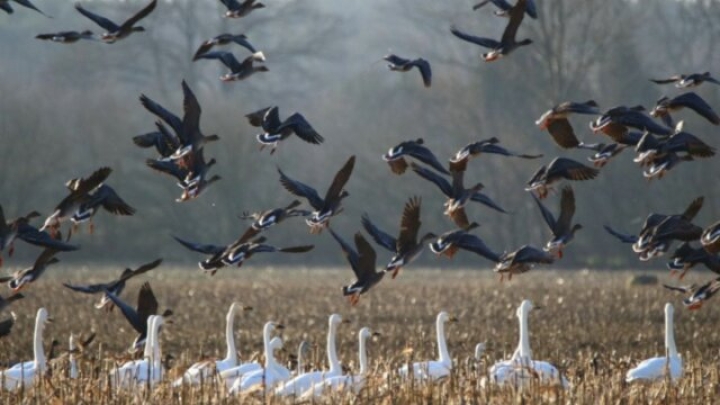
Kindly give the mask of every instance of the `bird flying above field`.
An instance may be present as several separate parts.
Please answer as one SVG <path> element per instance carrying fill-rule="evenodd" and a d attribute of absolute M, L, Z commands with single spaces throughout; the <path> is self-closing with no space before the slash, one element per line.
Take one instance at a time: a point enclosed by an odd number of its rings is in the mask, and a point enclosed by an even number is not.
<path fill-rule="evenodd" d="M 698 86 L 705 82 L 713 83 L 720 85 L 720 82 L 711 76 L 710 72 L 705 72 L 703 73 L 681 74 L 672 76 L 666 79 L 649 79 L 653 82 L 660 84 L 664 84 L 675 83 L 675 86 L 679 88 L 686 88 Z"/>
<path fill-rule="evenodd" d="M 296 209 L 302 203 L 298 200 L 295 200 L 285 207 L 277 208 L 261 212 L 257 212 L 253 213 L 245 212 L 238 218 L 243 219 L 252 219 L 253 221 L 251 227 L 257 231 L 261 231 L 267 229 L 272 226 L 278 224 L 287 218 L 298 216 L 306 217 L 312 213 L 308 210 Z"/>
<path fill-rule="evenodd" d="M 491 3 L 496 6 L 500 10 L 495 10 L 494 13 L 496 16 L 505 17 L 509 17 L 509 12 L 513 6 L 506 0 L 483 0 L 473 6 L 473 10 L 477 10 L 485 6 L 486 4 Z M 527 0 L 526 9 L 525 11 L 527 15 L 534 19 L 538 19 L 537 10 L 534 0 Z"/>
<path fill-rule="evenodd" d="M 220 80 L 224 82 L 240 81 L 246 79 L 255 73 L 260 72 L 268 72 L 269 70 L 266 66 L 262 65 L 255 66 L 253 62 L 258 61 L 263 62 L 265 58 L 254 54 L 244 59 L 241 64 L 232 53 L 223 51 L 216 51 L 214 52 L 210 52 L 199 55 L 195 60 L 204 59 L 211 59 L 218 60 L 231 71 L 220 77 Z"/>
<path fill-rule="evenodd" d="M 53 33 L 40 34 L 36 35 L 35 39 L 46 40 L 66 44 L 74 43 L 79 41 L 83 39 L 88 40 L 96 40 L 92 31 L 86 30 L 81 32 L 75 31 L 64 31 Z"/>
<path fill-rule="evenodd" d="M 342 290 L 344 296 L 348 297 L 350 303 L 353 307 L 359 302 L 360 296 L 366 292 L 383 279 L 385 272 L 381 271 L 376 271 L 376 252 L 359 231 L 354 235 L 356 250 L 354 249 L 330 228 L 328 228 L 330 233 L 340 246 L 345 257 L 352 269 L 357 279 L 351 285 L 343 286 Z"/>
<path fill-rule="evenodd" d="M 540 154 L 533 155 L 529 154 L 521 154 L 509 151 L 509 150 L 499 145 L 499 139 L 495 137 L 490 138 L 478 141 L 468 144 L 459 150 L 450 160 L 450 167 L 452 171 L 465 171 L 467 163 L 471 158 L 475 158 L 483 154 L 495 154 L 503 156 L 514 157 L 525 159 L 536 159 L 544 156 Z"/>
<path fill-rule="evenodd" d="M 569 158 L 557 157 L 548 164 L 541 166 L 527 183 L 526 191 L 535 191 L 539 199 L 546 198 L 554 183 L 558 182 L 564 179 L 576 181 L 582 181 L 594 179 L 598 175 L 599 171 Z"/>
<path fill-rule="evenodd" d="M 193 58 L 193 61 L 198 59 L 202 55 L 209 52 L 214 46 L 221 46 L 235 43 L 247 49 L 252 53 L 256 60 L 265 61 L 266 59 L 263 52 L 259 51 L 247 40 L 247 36 L 243 34 L 236 35 L 227 33 L 224 33 L 203 42 L 197 50 Z"/>
<path fill-rule="evenodd" d="M 112 43 L 125 38 L 135 32 L 141 32 L 145 31 L 144 27 L 134 25 L 147 16 L 156 8 L 157 0 L 152 0 L 150 3 L 134 15 L 119 25 L 108 19 L 85 9 L 78 3 L 74 4 L 77 11 L 94 22 L 107 31 L 99 37 L 106 43 Z"/>
<path fill-rule="evenodd" d="M 34 10 L 43 15 L 49 18 L 52 18 L 47 15 L 35 6 L 28 0 L 14 0 L 14 2 L 24 7 Z M 13 14 L 14 10 L 11 5 L 9 0 L 0 0 L 0 9 L 4 11 L 8 14 Z"/>
<path fill-rule="evenodd" d="M 264 8 L 265 6 L 264 4 L 258 1 L 254 0 L 243 0 L 241 3 L 237 0 L 220 0 L 223 5 L 227 8 L 227 10 L 224 15 L 224 17 L 229 18 L 240 18 L 248 15 L 254 10 Z"/>
<path fill-rule="evenodd" d="M 104 293 L 108 291 L 116 296 L 120 296 L 125 287 L 126 281 L 133 277 L 147 272 L 156 268 L 162 263 L 162 259 L 158 259 L 152 262 L 144 264 L 135 269 L 131 269 L 127 268 L 121 273 L 120 277 L 112 281 L 105 283 L 85 285 L 75 285 L 63 283 L 64 286 L 74 291 L 89 294 L 94 294 L 103 293 L 103 297 L 99 303 L 95 304 L 95 308 L 100 309 L 105 308 L 108 312 L 113 309 L 112 301 Z"/>
<path fill-rule="evenodd" d="M 324 198 L 321 198 L 315 189 L 305 184 L 290 178 L 279 168 L 280 182 L 287 191 L 294 195 L 307 199 L 308 202 L 315 210 L 306 221 L 310 229 L 311 233 L 320 233 L 324 228 L 328 226 L 330 218 L 342 212 L 341 201 L 350 194 L 344 188 L 352 173 L 356 157 L 352 155 L 343 166 L 336 174 L 331 184 L 328 188 Z"/>
<path fill-rule="evenodd" d="M 36 211 L 33 211 L 24 216 L 9 220 L 5 218 L 2 206 L 0 206 L 0 267 L 3 264 L 2 251 L 8 248 L 8 256 L 12 256 L 14 249 L 14 242 L 17 238 L 27 243 L 46 248 L 52 248 L 58 251 L 73 251 L 80 248 L 74 245 L 70 245 L 52 237 L 47 232 L 41 231 L 29 224 L 32 219 L 41 215 Z"/>
<path fill-rule="evenodd" d="M 383 160 L 387 162 L 393 173 L 398 175 L 402 174 L 406 171 L 408 164 L 404 157 L 414 158 L 432 167 L 436 170 L 444 174 L 450 174 L 443 166 L 432 152 L 424 144 L 423 138 L 419 138 L 415 140 L 404 141 L 397 145 L 389 149 L 387 153 L 383 155 Z"/>
<path fill-rule="evenodd" d="M 391 71 L 402 72 L 408 72 L 415 66 L 421 74 L 423 82 L 425 87 L 431 87 L 432 76 L 431 67 L 428 61 L 422 58 L 413 59 L 413 60 L 403 58 L 393 54 L 389 54 L 383 57 L 385 61 L 389 62 L 388 67 Z"/>
<path fill-rule="evenodd" d="M 585 102 L 574 102 L 570 101 L 560 103 L 544 113 L 535 123 L 541 130 L 547 130 L 557 145 L 564 149 L 573 148 L 589 148 L 586 144 L 579 142 L 573 128 L 568 119 L 571 114 L 583 114 L 596 115 L 600 114 L 597 103 L 593 100 L 589 100 Z"/>
<path fill-rule="evenodd" d="M 575 232 L 583 227 L 579 224 L 572 225 L 572 221 L 575 211 L 575 197 L 572 187 L 568 185 L 563 188 L 561 193 L 560 210 L 557 220 L 555 217 L 533 193 L 532 196 L 540 210 L 544 220 L 550 229 L 553 235 L 552 239 L 545 246 L 544 250 L 555 255 L 559 258 L 563 258 L 563 249 L 574 237 Z"/>
<path fill-rule="evenodd" d="M 519 41 L 516 40 L 517 31 L 524 17 L 527 6 L 527 0 L 517 0 L 516 4 L 507 12 L 509 19 L 500 41 L 488 38 L 474 36 L 461 31 L 455 27 L 451 27 L 451 33 L 462 40 L 490 49 L 489 52 L 483 53 L 482 57 L 487 62 L 492 62 L 508 55 L 520 46 L 528 45 L 532 43 L 532 39 L 526 39 Z"/>
<path fill-rule="evenodd" d="M 271 150 L 270 154 L 274 154 L 279 142 L 283 141 L 293 134 L 302 140 L 308 143 L 318 145 L 322 143 L 324 139 L 311 125 L 302 114 L 296 112 L 281 122 L 279 116 L 279 107 L 273 106 L 245 115 L 251 125 L 260 127 L 266 132 L 256 135 L 257 140 L 261 144 L 260 151 L 266 146 L 270 146 Z M 263 116 L 260 120 L 256 119 L 259 115 Z"/>

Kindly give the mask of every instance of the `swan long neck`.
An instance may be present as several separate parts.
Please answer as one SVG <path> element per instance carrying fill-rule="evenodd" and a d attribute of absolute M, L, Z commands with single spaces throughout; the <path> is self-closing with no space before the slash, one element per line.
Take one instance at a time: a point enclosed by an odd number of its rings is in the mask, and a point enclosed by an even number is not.
<path fill-rule="evenodd" d="M 70 364 L 69 377 L 75 380 L 78 376 L 78 371 L 76 362 L 75 357 L 73 353 L 75 349 L 74 338 L 71 333 L 69 340 L 69 366 Z"/>
<path fill-rule="evenodd" d="M 267 368 L 270 366 L 271 360 L 270 360 L 273 355 L 272 350 L 270 346 L 270 336 L 274 327 L 271 323 L 267 323 L 264 328 L 263 333 L 263 341 L 265 360 L 265 367 Z"/>
<path fill-rule="evenodd" d="M 360 374 L 363 375 L 367 374 L 369 370 L 368 363 L 366 346 L 367 342 L 367 336 L 362 334 L 361 333 L 359 341 L 359 354 L 360 370 Z"/>
<path fill-rule="evenodd" d="M 36 321 L 34 333 L 34 338 L 33 347 L 36 366 L 37 369 L 43 371 L 45 370 L 46 360 L 43 346 L 42 341 L 42 337 L 44 326 L 45 319 L 41 316 L 37 316 Z"/>
<path fill-rule="evenodd" d="M 668 356 L 677 356 L 677 352 L 674 335 L 674 324 L 672 310 L 666 310 L 665 319 L 665 346 Z"/>
<path fill-rule="evenodd" d="M 520 333 L 519 347 L 518 348 L 519 354 L 522 360 L 531 360 L 532 354 L 530 347 L 529 338 L 528 309 L 523 308 L 520 313 L 519 317 Z"/>
<path fill-rule="evenodd" d="M 159 339 L 159 329 L 162 323 L 162 316 L 156 316 L 153 323 L 152 333 L 151 337 L 152 345 L 152 363 L 154 367 L 159 366 L 161 362 L 161 351 Z"/>
<path fill-rule="evenodd" d="M 225 359 L 230 361 L 237 358 L 237 352 L 235 344 L 234 333 L 234 311 L 235 310 L 231 309 L 227 316 L 226 323 L 226 342 L 227 350 Z"/>
<path fill-rule="evenodd" d="M 149 358 L 153 355 L 152 349 L 153 351 L 152 344 L 152 333 L 154 322 L 154 315 L 150 315 L 147 320 L 147 329 L 145 339 L 145 345 L 143 355 L 144 358 Z"/>
<path fill-rule="evenodd" d="M 338 358 L 336 350 L 336 337 L 337 324 L 331 323 L 329 328 L 327 340 L 327 349 L 329 365 L 331 371 L 335 372 L 341 369 Z"/>
<path fill-rule="evenodd" d="M 445 336 L 444 326 L 444 322 L 442 319 L 438 318 L 436 322 L 437 337 L 437 341 L 439 353 L 439 360 L 442 362 L 449 362 L 451 361 L 449 353 L 447 348 Z"/>

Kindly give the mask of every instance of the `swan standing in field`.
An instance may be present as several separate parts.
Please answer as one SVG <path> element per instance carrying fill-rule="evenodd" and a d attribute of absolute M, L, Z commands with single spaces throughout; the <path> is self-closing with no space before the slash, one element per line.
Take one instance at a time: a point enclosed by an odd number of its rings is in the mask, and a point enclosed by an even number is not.
<path fill-rule="evenodd" d="M 626 377 L 626 382 L 641 381 L 654 381 L 663 380 L 668 372 L 673 383 L 683 376 L 683 364 L 682 359 L 678 353 L 675 345 L 673 319 L 674 309 L 673 304 L 667 303 L 665 306 L 665 347 L 666 355 L 645 360 L 636 367 L 628 371 Z"/>
<path fill-rule="evenodd" d="M 11 391 L 15 390 L 21 387 L 30 385 L 36 377 L 41 377 L 44 373 L 46 369 L 46 359 L 42 343 L 42 337 L 46 322 L 49 322 L 46 308 L 40 308 L 37 312 L 35 326 L 33 345 L 34 355 L 34 360 L 25 362 L 19 363 L 10 368 L 0 372 L 0 381 L 3 385 L 4 389 Z"/>
<path fill-rule="evenodd" d="M 220 372 L 221 378 L 225 380 L 226 384 L 229 389 L 246 374 L 260 370 L 262 370 L 262 365 L 257 362 L 249 362 L 233 367 L 232 367 Z M 267 360 L 267 347 L 276 345 L 271 340 L 271 334 L 276 329 L 284 329 L 283 325 L 272 322 L 268 322 L 264 325 L 263 332 L 263 346 L 265 355 Z"/>
<path fill-rule="evenodd" d="M 173 382 L 173 386 L 180 386 L 184 383 L 195 385 L 208 380 L 213 374 L 222 372 L 238 365 L 238 356 L 235 343 L 234 334 L 234 318 L 239 310 L 248 311 L 253 307 L 243 306 L 233 302 L 226 316 L 226 339 L 227 353 L 224 359 L 214 361 L 210 360 L 201 361 L 194 364 L 179 378 Z"/>
<path fill-rule="evenodd" d="M 369 372 L 366 347 L 367 339 L 372 336 L 378 336 L 378 333 L 371 333 L 370 328 L 364 327 L 359 331 L 359 354 L 360 370 L 358 375 L 342 375 L 326 378 L 322 381 L 316 384 L 310 389 L 303 394 L 302 398 L 305 399 L 322 396 L 323 394 L 341 391 L 345 392 L 350 391 L 355 394 L 359 393 L 365 385 L 365 379 Z"/>
<path fill-rule="evenodd" d="M 161 354 L 158 338 L 159 329 L 163 322 L 163 316 L 151 315 L 148 319 L 148 334 L 145 344 L 143 359 L 127 362 L 115 370 L 110 372 L 110 380 L 116 387 L 129 387 L 136 384 L 140 385 L 145 383 L 149 380 L 152 384 L 160 381 L 162 373 Z"/>
<path fill-rule="evenodd" d="M 326 379 L 342 375 L 342 368 L 338 360 L 336 349 L 336 334 L 338 325 L 342 322 L 342 317 L 337 314 L 332 314 L 329 318 L 329 326 L 327 338 L 327 345 L 326 349 L 328 358 L 329 370 L 325 371 L 314 371 L 301 374 L 290 380 L 280 385 L 275 391 L 275 395 L 283 397 L 293 395 L 298 396 L 310 389 L 316 384 L 321 382 Z"/>
<path fill-rule="evenodd" d="M 439 359 L 430 361 L 416 362 L 412 364 L 413 369 L 412 373 L 415 379 L 435 381 L 448 377 L 452 368 L 452 361 L 447 348 L 444 330 L 444 324 L 447 322 L 458 322 L 457 318 L 449 316 L 447 312 L 443 311 L 438 314 L 436 321 L 437 340 L 439 355 Z M 397 370 L 400 377 L 404 379 L 409 378 L 408 371 L 408 364 Z"/>
<path fill-rule="evenodd" d="M 246 374 L 241 378 L 236 380 L 230 389 L 229 394 L 231 395 L 241 393 L 245 393 L 252 390 L 264 388 L 265 392 L 271 390 L 278 384 L 290 378 L 291 374 L 287 368 L 278 363 L 274 356 L 275 351 L 282 348 L 283 342 L 279 337 L 275 337 L 268 345 L 265 349 L 265 367 L 260 370 Z"/>
<path fill-rule="evenodd" d="M 499 362 L 495 364 L 490 368 L 489 373 L 492 383 L 503 385 L 512 385 L 518 387 L 529 385 L 531 380 L 537 380 L 537 384 L 542 385 L 559 385 L 566 389 L 568 382 L 555 366 L 545 361 L 536 361 L 532 360 L 532 353 L 529 342 L 529 335 L 528 316 L 530 311 L 534 308 L 531 301 L 525 299 L 515 313 L 519 319 L 520 331 L 520 337 L 518 346 L 511 359 Z"/>

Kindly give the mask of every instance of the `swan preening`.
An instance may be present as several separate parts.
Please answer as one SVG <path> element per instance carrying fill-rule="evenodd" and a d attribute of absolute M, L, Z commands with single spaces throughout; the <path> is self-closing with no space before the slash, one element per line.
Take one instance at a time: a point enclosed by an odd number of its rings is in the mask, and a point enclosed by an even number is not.
<path fill-rule="evenodd" d="M 24 386 L 30 386 L 37 377 L 41 377 L 44 373 L 46 369 L 46 359 L 42 342 L 43 334 L 46 322 L 48 322 L 48 314 L 46 308 L 41 308 L 37 310 L 33 342 L 34 360 L 16 364 L 10 368 L 0 372 L 0 380 L 5 390 L 13 391 Z"/>
<path fill-rule="evenodd" d="M 558 385 L 566 388 L 568 383 L 564 376 L 549 362 L 533 360 L 529 340 L 528 314 L 533 308 L 532 301 L 524 300 L 518 308 L 516 312 L 519 322 L 520 329 L 518 346 L 510 359 L 495 363 L 489 370 L 490 383 L 520 387 L 535 385 Z"/>
<path fill-rule="evenodd" d="M 674 336 L 674 322 L 673 324 L 674 306 L 668 302 L 665 306 L 665 356 L 656 357 L 645 360 L 635 367 L 627 372 L 626 379 L 627 382 L 641 381 L 649 382 L 654 381 L 664 381 L 666 376 L 669 375 L 670 379 L 674 382 L 681 378 L 683 374 L 683 364 L 681 356 L 677 353 Z"/>
<path fill-rule="evenodd" d="M 247 311 L 252 310 L 252 307 L 242 306 L 234 302 L 230 307 L 226 317 L 226 343 L 227 351 L 224 359 L 214 361 L 210 360 L 201 361 L 194 364 L 179 378 L 173 384 L 175 387 L 184 384 L 196 385 L 211 378 L 214 374 L 219 373 L 238 366 L 238 355 L 235 343 L 234 334 L 234 319 L 239 310 Z"/>

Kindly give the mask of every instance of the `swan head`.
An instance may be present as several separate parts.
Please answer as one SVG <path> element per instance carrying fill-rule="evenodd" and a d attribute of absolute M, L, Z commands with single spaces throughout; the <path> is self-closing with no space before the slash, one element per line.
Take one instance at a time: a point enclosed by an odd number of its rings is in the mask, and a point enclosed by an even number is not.
<path fill-rule="evenodd" d="M 441 311 L 438 315 L 437 317 L 437 321 L 441 323 L 452 322 L 458 322 L 458 321 L 457 317 L 451 316 L 445 311 Z"/>
<path fill-rule="evenodd" d="M 344 321 L 341 315 L 337 314 L 332 314 L 329 318 L 329 326 L 332 327 L 339 325 L 341 323 L 349 323 L 349 321 Z"/>
<path fill-rule="evenodd" d="M 40 326 L 42 328 L 44 328 L 45 324 L 49 322 L 52 322 L 52 320 L 48 318 L 48 313 L 46 309 L 45 308 L 41 308 L 37 310 L 36 319 L 36 324 Z"/>
<path fill-rule="evenodd" d="M 303 340 L 298 346 L 298 356 L 304 356 L 302 357 L 308 356 L 312 349 L 312 345 L 310 342 Z"/>
<path fill-rule="evenodd" d="M 233 302 L 229 310 L 228 315 L 228 319 L 233 317 L 240 311 L 252 311 L 254 307 L 250 306 L 245 306 L 239 303 Z"/>
<path fill-rule="evenodd" d="M 666 303 L 664 309 L 666 317 L 669 318 L 673 316 L 674 312 L 674 306 L 670 303 Z"/>
<path fill-rule="evenodd" d="M 535 309 L 535 308 L 530 300 L 523 300 L 521 304 L 518 308 L 516 314 L 519 317 L 523 316 L 523 314 L 526 314 L 530 312 L 530 310 Z"/>

